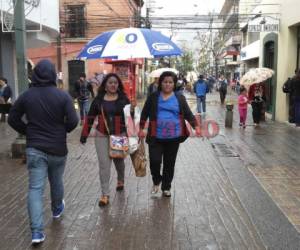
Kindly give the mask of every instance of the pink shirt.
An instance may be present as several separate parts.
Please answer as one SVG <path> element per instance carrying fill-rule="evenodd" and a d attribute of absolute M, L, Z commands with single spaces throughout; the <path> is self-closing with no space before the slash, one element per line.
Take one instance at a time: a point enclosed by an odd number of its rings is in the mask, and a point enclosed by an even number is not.
<path fill-rule="evenodd" d="M 248 100 L 247 96 L 243 95 L 239 95 L 238 100 L 238 105 L 239 109 L 247 109 Z"/>

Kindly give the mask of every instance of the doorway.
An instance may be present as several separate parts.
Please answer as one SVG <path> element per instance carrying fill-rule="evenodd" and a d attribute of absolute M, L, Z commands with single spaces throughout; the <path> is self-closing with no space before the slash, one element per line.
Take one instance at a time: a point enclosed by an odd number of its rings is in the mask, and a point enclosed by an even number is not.
<path fill-rule="evenodd" d="M 273 113 L 274 105 L 275 83 L 273 77 L 266 81 L 266 111 L 270 113 Z M 264 66 L 271 69 L 275 70 L 274 65 L 275 67 L 275 43 L 274 41 L 270 41 L 266 43 L 264 47 L 265 55 Z"/>
<path fill-rule="evenodd" d="M 76 82 L 79 78 L 80 74 L 85 72 L 85 62 L 81 60 L 72 60 L 68 61 L 68 78 L 69 88 L 69 92 L 72 97 L 75 97 L 75 84 Z"/>

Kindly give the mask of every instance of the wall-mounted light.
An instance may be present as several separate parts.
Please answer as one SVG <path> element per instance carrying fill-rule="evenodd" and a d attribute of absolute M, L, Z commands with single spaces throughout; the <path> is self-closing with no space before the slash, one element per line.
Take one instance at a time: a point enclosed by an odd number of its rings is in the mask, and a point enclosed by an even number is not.
<path fill-rule="evenodd" d="M 266 20 L 264 16 L 260 23 L 262 25 L 266 24 Z"/>

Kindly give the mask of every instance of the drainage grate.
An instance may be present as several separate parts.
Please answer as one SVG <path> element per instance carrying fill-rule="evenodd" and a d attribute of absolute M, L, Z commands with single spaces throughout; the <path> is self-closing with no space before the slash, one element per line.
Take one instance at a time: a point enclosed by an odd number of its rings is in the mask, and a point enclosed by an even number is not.
<path fill-rule="evenodd" d="M 215 151 L 219 157 L 240 157 L 238 156 L 240 155 L 235 152 L 234 151 L 232 147 L 227 145 L 223 143 L 212 143 L 212 146 Z"/>

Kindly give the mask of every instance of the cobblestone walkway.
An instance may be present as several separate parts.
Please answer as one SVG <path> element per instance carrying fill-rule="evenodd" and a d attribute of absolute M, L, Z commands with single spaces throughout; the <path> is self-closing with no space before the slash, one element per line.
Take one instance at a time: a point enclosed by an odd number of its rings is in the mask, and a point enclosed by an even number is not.
<path fill-rule="evenodd" d="M 238 198 L 223 168 L 216 157 L 210 143 L 206 140 L 192 138 L 181 145 L 176 166 L 175 178 L 172 189 L 172 195 L 171 199 L 150 195 L 151 179 L 148 172 L 148 176 L 143 178 L 135 177 L 130 161 L 126 160 L 126 184 L 124 192 L 118 193 L 114 191 L 116 183 L 116 175 L 114 169 L 111 184 L 111 204 L 105 208 L 99 208 L 97 204 L 100 193 L 99 189 L 98 170 L 96 155 L 92 138 L 84 148 L 78 144 L 79 129 L 69 137 L 69 155 L 65 177 L 65 190 L 66 210 L 62 219 L 54 222 L 51 217 L 49 197 L 49 188 L 45 193 L 45 224 L 46 240 L 38 249 L 106 249 L 130 249 L 134 250 L 147 249 L 155 250 L 182 249 L 240 249 L 265 249 L 259 236 Z M 17 161 L 2 159 L 0 163 L 0 238 L 2 239 L 0 249 L 31 249 L 30 242 L 30 233 L 27 216 L 26 200 L 27 186 L 27 176 L 26 167 Z"/>

